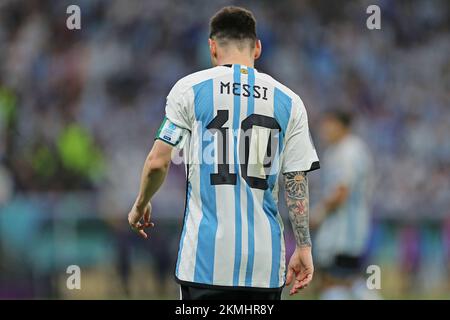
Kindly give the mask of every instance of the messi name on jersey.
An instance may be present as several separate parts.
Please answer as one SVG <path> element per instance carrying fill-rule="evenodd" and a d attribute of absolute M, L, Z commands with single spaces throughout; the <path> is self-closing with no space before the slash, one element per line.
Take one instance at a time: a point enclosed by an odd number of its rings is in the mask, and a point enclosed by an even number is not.
<path fill-rule="evenodd" d="M 231 83 L 232 82 L 220 82 L 220 94 L 232 94 L 238 96 L 243 95 L 244 97 L 248 97 L 251 95 L 256 99 L 262 98 L 263 100 L 267 100 L 267 94 L 268 88 L 263 86 L 259 86 L 257 85 L 251 86 L 248 84 L 243 84 L 235 82 Z"/>

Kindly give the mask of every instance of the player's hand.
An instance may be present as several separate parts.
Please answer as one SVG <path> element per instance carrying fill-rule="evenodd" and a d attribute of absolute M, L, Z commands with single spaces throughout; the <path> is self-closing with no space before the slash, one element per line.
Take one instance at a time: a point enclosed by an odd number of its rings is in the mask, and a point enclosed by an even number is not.
<path fill-rule="evenodd" d="M 150 221 L 152 208 L 150 203 L 142 209 L 139 209 L 135 204 L 128 215 L 128 222 L 133 231 L 137 233 L 146 240 L 148 237 L 147 233 L 143 230 L 150 227 L 154 227 L 154 223 Z M 142 218 L 144 220 L 141 222 Z"/>
<path fill-rule="evenodd" d="M 290 295 L 294 295 L 300 290 L 308 286 L 311 281 L 313 277 L 314 269 L 311 250 L 311 247 L 297 247 L 292 256 L 289 263 L 286 282 L 287 287 L 292 283 L 293 283 L 292 287 L 290 291 Z"/>

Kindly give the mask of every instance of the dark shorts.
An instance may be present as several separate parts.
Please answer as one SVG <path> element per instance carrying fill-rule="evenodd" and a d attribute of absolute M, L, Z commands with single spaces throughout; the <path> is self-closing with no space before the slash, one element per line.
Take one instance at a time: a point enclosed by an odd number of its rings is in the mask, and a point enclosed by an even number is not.
<path fill-rule="evenodd" d="M 181 299 L 184 300 L 281 300 L 282 288 L 272 290 L 268 291 L 260 291 L 256 289 L 226 289 L 204 288 L 189 286 L 185 285 L 181 285 Z"/>
<path fill-rule="evenodd" d="M 345 254 L 340 254 L 335 256 L 331 265 L 326 267 L 322 268 L 322 271 L 326 273 L 335 278 L 340 278 L 342 279 L 355 277 L 361 275 L 362 271 L 363 257 L 359 256 L 353 256 Z"/>

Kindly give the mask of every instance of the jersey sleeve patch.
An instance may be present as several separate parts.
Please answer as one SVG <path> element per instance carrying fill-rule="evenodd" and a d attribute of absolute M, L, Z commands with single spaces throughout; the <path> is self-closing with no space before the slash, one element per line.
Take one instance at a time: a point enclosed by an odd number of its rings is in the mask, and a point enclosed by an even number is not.
<path fill-rule="evenodd" d="M 185 129 L 179 127 L 173 123 L 166 117 L 165 117 L 156 135 L 155 140 L 158 139 L 163 141 L 175 147 L 180 147 L 182 141 L 186 131 Z"/>

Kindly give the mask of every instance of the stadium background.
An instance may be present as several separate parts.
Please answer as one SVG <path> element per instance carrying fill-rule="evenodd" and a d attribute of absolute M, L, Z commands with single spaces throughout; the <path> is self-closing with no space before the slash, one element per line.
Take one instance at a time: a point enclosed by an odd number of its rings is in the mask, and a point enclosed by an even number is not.
<path fill-rule="evenodd" d="M 183 213 L 185 180 L 183 166 L 173 166 L 164 188 L 154 199 L 154 219 L 157 225 L 148 241 L 142 241 L 128 229 L 126 215 L 137 191 L 140 170 L 162 118 L 168 89 L 182 76 L 210 65 L 206 39 L 208 18 L 220 7 L 231 3 L 243 5 L 254 11 L 263 45 L 263 56 L 255 67 L 276 77 L 300 94 L 308 109 L 312 131 L 320 155 L 317 127 L 322 111 L 338 106 L 349 108 L 357 117 L 356 130 L 369 144 L 375 157 L 377 184 L 374 200 L 372 235 L 368 253 L 369 263 L 380 264 L 382 271 L 382 295 L 386 298 L 450 298 L 450 79 L 449 2 L 444 0 L 424 1 L 193 1 L 119 0 L 50 1 L 0 0 L 0 298 L 177 298 L 178 290 L 172 277 Z M 71 3 L 81 7 L 82 30 L 72 32 L 66 28 L 66 8 Z M 366 28 L 366 9 L 369 4 L 379 4 L 382 12 L 382 29 L 371 31 Z M 72 264 L 80 265 L 82 272 L 82 291 L 66 289 L 66 267 Z M 312 204 L 318 195 L 319 175 L 314 173 L 311 184 Z M 289 226 L 285 224 L 289 252 L 295 246 Z M 301 294 L 300 298 L 315 298 L 314 287 Z"/>

